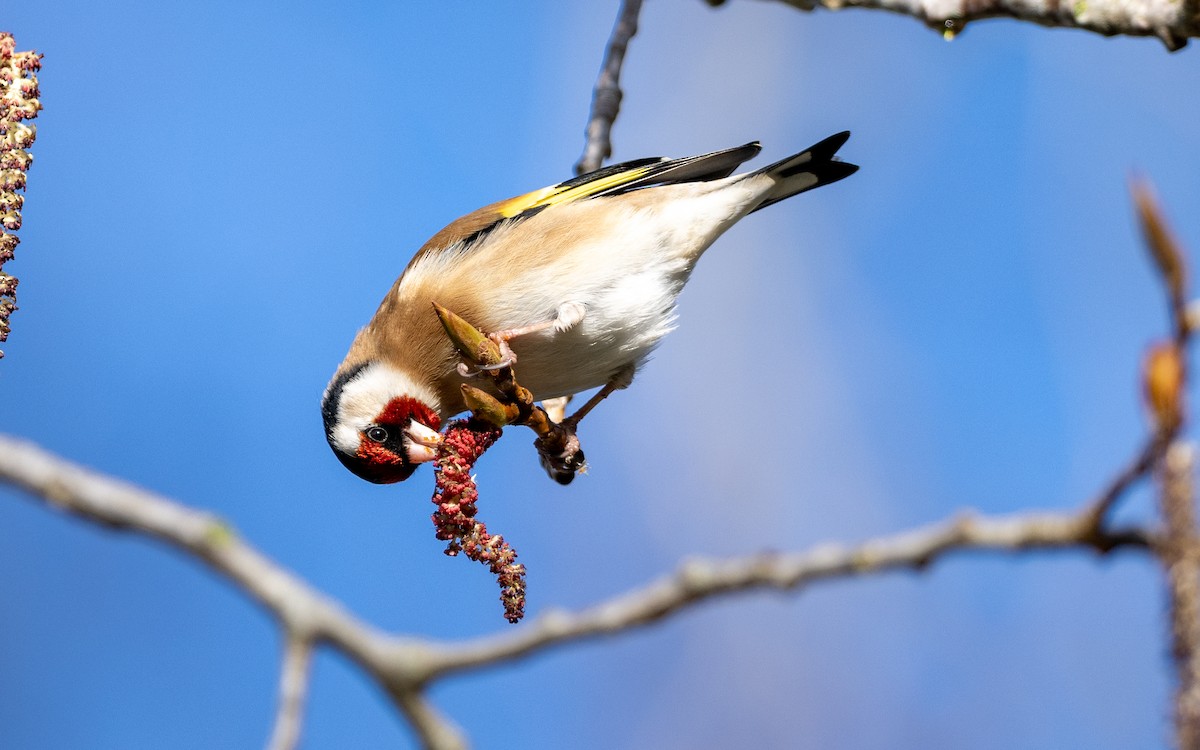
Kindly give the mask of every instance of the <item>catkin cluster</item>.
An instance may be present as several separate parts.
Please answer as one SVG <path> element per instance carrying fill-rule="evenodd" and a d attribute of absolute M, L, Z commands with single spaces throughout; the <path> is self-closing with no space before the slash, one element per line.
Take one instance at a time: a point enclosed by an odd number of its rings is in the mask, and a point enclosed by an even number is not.
<path fill-rule="evenodd" d="M 476 518 L 478 493 L 471 470 L 477 460 L 501 435 L 501 429 L 477 420 L 455 420 L 447 428 L 435 463 L 436 485 L 433 501 L 439 508 L 433 515 L 437 539 L 448 542 L 445 554 L 456 557 L 461 551 L 470 559 L 486 565 L 497 576 L 506 619 L 515 624 L 524 616 L 526 582 L 524 565 L 516 563 L 517 554 L 501 535 L 490 534 L 485 524 Z"/>
<path fill-rule="evenodd" d="M 4 264 L 13 258 L 19 238 L 13 233 L 21 227 L 26 174 L 32 163 L 32 156 L 28 150 L 36 138 L 36 127 L 26 122 L 35 118 L 41 108 L 36 72 L 40 69 L 41 55 L 34 52 L 17 52 L 15 40 L 10 33 L 0 32 L 0 342 L 6 341 L 10 330 L 9 317 L 16 308 L 17 278 L 3 271 Z"/>

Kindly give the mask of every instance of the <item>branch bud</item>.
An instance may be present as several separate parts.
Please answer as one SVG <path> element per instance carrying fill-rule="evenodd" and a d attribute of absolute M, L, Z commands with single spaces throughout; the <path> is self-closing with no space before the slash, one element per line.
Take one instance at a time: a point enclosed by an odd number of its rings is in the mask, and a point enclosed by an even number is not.
<path fill-rule="evenodd" d="M 516 407 L 512 405 L 505 405 L 490 394 L 476 387 L 462 383 L 461 387 L 464 403 L 474 416 L 496 427 L 503 427 L 511 423 L 518 416 Z"/>
<path fill-rule="evenodd" d="M 1182 422 L 1185 369 L 1180 350 L 1172 341 L 1156 344 L 1149 352 L 1145 358 L 1143 370 L 1145 397 L 1159 430 L 1163 432 L 1176 430 Z"/>
<path fill-rule="evenodd" d="M 1141 180 L 1135 180 L 1131 187 L 1145 242 L 1174 302 L 1181 303 L 1185 296 L 1186 274 L 1186 264 L 1179 246 L 1166 224 L 1153 192 L 1148 183 Z"/>
<path fill-rule="evenodd" d="M 462 355 L 471 363 L 477 365 L 497 365 L 502 359 L 499 347 L 479 330 L 455 313 L 434 302 L 433 306 L 448 336 Z"/>

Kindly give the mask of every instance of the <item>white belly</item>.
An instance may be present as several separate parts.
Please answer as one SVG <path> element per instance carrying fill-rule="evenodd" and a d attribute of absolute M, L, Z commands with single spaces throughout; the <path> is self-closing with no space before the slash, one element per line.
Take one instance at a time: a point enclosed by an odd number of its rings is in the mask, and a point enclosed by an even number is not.
<path fill-rule="evenodd" d="M 519 381 L 540 399 L 572 394 L 604 385 L 627 365 L 640 366 L 658 343 L 674 326 L 676 300 L 690 272 L 690 264 L 677 260 L 671 264 L 662 263 L 627 274 L 604 286 L 581 285 L 561 300 L 585 305 L 584 319 L 572 329 L 562 332 L 549 330 L 520 337 L 510 343 L 519 360 L 515 369 Z"/>

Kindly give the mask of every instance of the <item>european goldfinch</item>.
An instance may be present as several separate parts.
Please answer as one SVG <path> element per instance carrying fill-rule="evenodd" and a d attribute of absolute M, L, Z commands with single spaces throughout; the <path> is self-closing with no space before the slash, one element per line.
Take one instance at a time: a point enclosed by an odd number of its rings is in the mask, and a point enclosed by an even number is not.
<path fill-rule="evenodd" d="M 486 332 L 499 332 L 519 357 L 514 368 L 520 382 L 541 400 L 567 396 L 600 386 L 623 387 L 663 337 L 674 328 L 676 300 L 701 255 L 726 230 L 748 214 L 802 192 L 848 177 L 859 168 L 834 157 L 850 135 L 845 131 L 761 170 L 730 176 L 734 169 L 760 152 L 759 143 L 681 159 L 649 158 L 613 165 L 540 190 L 486 206 L 455 221 L 425 243 L 392 286 L 368 325 L 360 330 L 325 391 L 322 408 L 327 440 L 340 461 L 357 476 L 378 484 L 402 481 L 436 455 L 442 421 L 465 409 L 459 386 L 470 378 L 434 312 L 435 301 Z"/>

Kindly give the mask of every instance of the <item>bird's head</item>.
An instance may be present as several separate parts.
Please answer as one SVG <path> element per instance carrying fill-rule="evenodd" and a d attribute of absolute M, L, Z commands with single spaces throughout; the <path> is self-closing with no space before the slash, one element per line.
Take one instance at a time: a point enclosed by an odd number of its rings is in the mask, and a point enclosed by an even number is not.
<path fill-rule="evenodd" d="M 338 372 L 324 392 L 322 409 L 327 439 L 336 457 L 354 474 L 371 482 L 381 484 L 403 481 L 411 475 L 419 464 L 435 459 L 441 438 L 439 431 L 441 423 L 434 395 L 403 372 L 378 361 L 370 361 Z"/>

